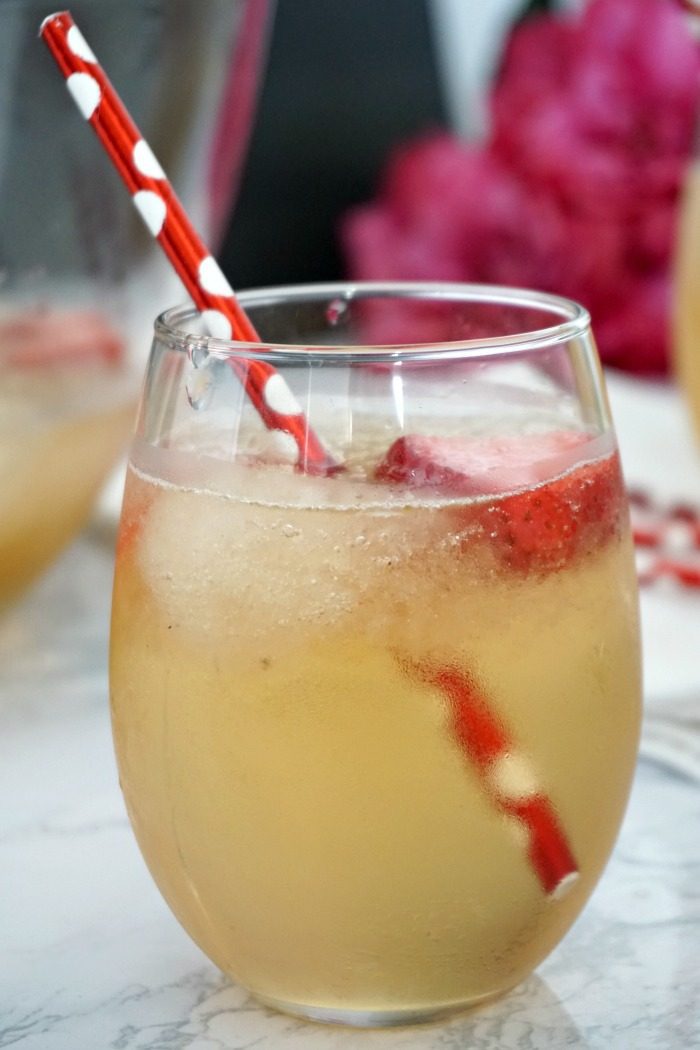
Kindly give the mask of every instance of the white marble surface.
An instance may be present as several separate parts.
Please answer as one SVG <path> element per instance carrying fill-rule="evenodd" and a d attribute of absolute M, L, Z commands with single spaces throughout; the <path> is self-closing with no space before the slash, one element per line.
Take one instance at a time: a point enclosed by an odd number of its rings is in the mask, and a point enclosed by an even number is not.
<path fill-rule="evenodd" d="M 174 920 L 153 885 L 135 846 L 120 798 L 110 739 L 105 658 L 111 567 L 109 543 L 94 536 L 81 539 L 0 627 L 0 1046 L 29 1050 L 332 1050 L 415 1050 L 581 1048 L 644 1050 L 700 1046 L 700 791 L 696 782 L 668 768 L 641 760 L 629 812 L 615 854 L 587 910 L 563 943 L 531 979 L 505 999 L 443 1024 L 378 1032 L 361 1032 L 310 1025 L 261 1009 L 210 965 Z"/>

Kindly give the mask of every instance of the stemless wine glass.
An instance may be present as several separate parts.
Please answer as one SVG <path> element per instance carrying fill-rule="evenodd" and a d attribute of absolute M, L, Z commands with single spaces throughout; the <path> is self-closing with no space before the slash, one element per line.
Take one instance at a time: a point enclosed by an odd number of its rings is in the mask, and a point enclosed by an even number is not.
<path fill-rule="evenodd" d="M 587 313 L 569 300 L 498 287 L 399 283 L 318 285 L 253 291 L 239 297 L 264 342 L 249 345 L 206 338 L 190 308 L 172 309 L 158 319 L 131 458 L 119 537 L 113 608 L 111 675 L 113 728 L 124 796 L 136 836 L 155 880 L 179 921 L 214 962 L 268 1005 L 318 1020 L 373 1026 L 425 1020 L 496 995 L 520 982 L 562 938 L 589 896 L 611 851 L 628 796 L 638 741 L 640 684 L 635 574 L 620 466 Z M 273 364 L 338 466 L 323 477 L 305 469 L 288 434 L 266 430 L 230 366 L 233 359 Z M 297 408 L 280 380 L 266 390 L 279 412 Z"/>

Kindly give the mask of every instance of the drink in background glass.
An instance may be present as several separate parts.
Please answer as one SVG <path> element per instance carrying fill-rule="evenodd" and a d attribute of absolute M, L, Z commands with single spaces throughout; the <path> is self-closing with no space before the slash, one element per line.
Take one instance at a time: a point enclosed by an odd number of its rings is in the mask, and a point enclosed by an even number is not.
<path fill-rule="evenodd" d="M 181 293 L 179 284 L 144 227 L 101 147 L 82 120 L 36 31 L 48 10 L 39 0 L 11 0 L 0 5 L 0 428 L 0 607 L 43 567 L 84 522 L 101 483 L 125 442 L 156 302 L 164 306 Z M 245 149 L 270 4 L 262 0 L 75 0 L 72 9 L 205 236 L 216 243 L 223 231 Z"/>
<path fill-rule="evenodd" d="M 677 252 L 675 272 L 675 296 L 674 341 L 675 364 L 679 380 L 689 407 L 696 434 L 700 438 L 700 160 L 696 159 L 690 167 L 686 179 L 677 237 Z"/>
<path fill-rule="evenodd" d="M 250 292 L 239 297 L 265 343 L 248 347 L 199 338 L 196 318 L 186 310 L 170 311 L 158 321 L 128 474 L 118 545 L 110 648 L 113 730 L 124 796 L 135 834 L 155 880 L 180 922 L 215 963 L 267 1003 L 314 1019 L 372 1025 L 425 1020 L 498 994 L 518 983 L 552 950 L 578 915 L 605 866 L 623 816 L 635 761 L 640 699 L 636 580 L 619 462 L 586 313 L 555 297 L 475 286 L 340 285 Z M 265 430 L 228 365 L 231 354 L 274 363 L 343 470 L 322 478 L 294 468 L 293 443 Z M 281 410 L 283 394 L 273 385 L 269 395 Z"/>
<path fill-rule="evenodd" d="M 123 447 L 133 413 L 133 386 L 121 360 L 122 343 L 100 315 L 89 311 L 55 313 L 50 311 L 0 319 L 0 613 L 6 608 L 74 536 L 87 519 L 104 477 Z"/>
<path fill-rule="evenodd" d="M 676 252 L 674 277 L 673 352 L 674 367 L 689 409 L 696 435 L 700 440 L 700 136 L 700 123 L 696 129 L 694 157 L 689 166 L 685 178 L 676 235 Z M 700 7 L 696 0 L 680 0 L 687 11 L 688 26 L 695 37 L 700 37 Z"/>

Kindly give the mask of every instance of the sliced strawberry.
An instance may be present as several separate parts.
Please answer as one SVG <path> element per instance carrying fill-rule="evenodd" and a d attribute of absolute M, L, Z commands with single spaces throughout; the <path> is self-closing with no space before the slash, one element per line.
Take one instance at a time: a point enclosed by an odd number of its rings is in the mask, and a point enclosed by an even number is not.
<path fill-rule="evenodd" d="M 125 350 L 123 341 L 101 314 L 94 311 L 73 311 L 67 312 L 48 310 L 27 313 L 3 319 L 0 323 L 0 360 L 14 367 L 31 368 L 70 364 L 117 364 L 122 360 Z"/>
<path fill-rule="evenodd" d="M 376 479 L 432 489 L 448 496 L 500 495 L 497 499 L 472 503 L 454 510 L 461 528 L 475 541 L 474 525 L 487 538 L 501 562 L 518 573 L 555 571 L 580 553 L 608 540 L 619 528 L 623 491 L 618 458 L 612 455 L 571 469 L 576 461 L 571 451 L 590 439 L 587 435 L 571 431 L 558 431 L 545 434 L 468 439 L 406 436 L 395 441 L 375 471 Z"/>
<path fill-rule="evenodd" d="M 618 456 L 614 455 L 579 467 L 564 476 L 530 489 L 481 506 L 479 518 L 501 561 L 513 570 L 523 573 L 533 571 L 548 572 L 564 566 L 580 553 L 593 549 L 608 541 L 618 531 L 623 500 L 623 491 Z"/>
<path fill-rule="evenodd" d="M 571 431 L 555 431 L 545 434 L 532 434 L 474 438 L 409 435 L 396 439 L 375 471 L 377 480 L 401 483 L 420 488 L 433 488 L 443 493 L 457 496 L 501 493 L 531 486 L 565 471 L 573 462 L 569 451 L 589 439 L 588 435 Z"/>

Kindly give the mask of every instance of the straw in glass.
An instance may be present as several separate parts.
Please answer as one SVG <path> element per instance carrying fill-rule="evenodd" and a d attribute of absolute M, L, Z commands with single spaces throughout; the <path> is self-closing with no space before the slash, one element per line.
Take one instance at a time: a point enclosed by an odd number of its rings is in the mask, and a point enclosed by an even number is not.
<path fill-rule="evenodd" d="M 115 165 L 147 227 L 163 248 L 197 307 L 211 335 L 223 339 L 234 339 L 248 343 L 260 341 L 258 334 L 235 298 L 232 288 L 215 260 L 198 235 L 158 161 L 124 106 L 69 12 L 65 11 L 47 16 L 39 31 L 65 78 L 68 89 L 85 119 L 89 122 Z M 307 473 L 327 474 L 338 466 L 308 424 L 300 406 L 283 377 L 268 362 L 239 358 L 228 358 L 265 425 L 272 430 L 288 436 L 287 444 L 300 469 Z"/>
<path fill-rule="evenodd" d="M 175 268 L 213 336 L 253 343 L 260 339 L 220 268 L 197 234 L 154 155 L 131 118 L 69 12 L 63 11 L 46 17 L 39 31 L 66 79 L 67 87 L 86 120 L 91 124 L 126 185 L 141 216 Z M 441 691 L 452 707 L 455 734 L 464 752 L 480 774 L 484 788 L 504 814 L 513 818 L 516 831 L 524 833 L 526 853 L 543 890 L 552 897 L 560 897 L 577 878 L 577 867 L 564 832 L 556 817 L 554 807 L 529 775 L 525 784 L 521 774 L 525 763 L 513 751 L 512 744 L 473 681 L 452 668 L 432 668 L 399 659 L 405 669 Z M 340 469 L 311 429 L 284 378 L 267 362 L 229 358 L 266 427 L 290 435 L 300 471 L 326 475 Z M 517 766 L 519 777 L 512 777 Z"/>
<path fill-rule="evenodd" d="M 408 676 L 438 690 L 448 701 L 453 733 L 462 751 L 479 774 L 482 788 L 507 821 L 515 837 L 527 853 L 530 863 L 544 891 L 552 898 L 561 898 L 578 879 L 577 864 L 554 806 L 547 796 L 526 756 L 520 752 L 508 733 L 502 720 L 498 719 L 482 687 L 474 677 L 455 667 L 413 661 L 399 655 L 398 662 Z"/>

